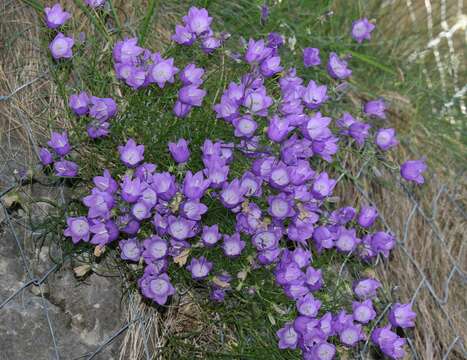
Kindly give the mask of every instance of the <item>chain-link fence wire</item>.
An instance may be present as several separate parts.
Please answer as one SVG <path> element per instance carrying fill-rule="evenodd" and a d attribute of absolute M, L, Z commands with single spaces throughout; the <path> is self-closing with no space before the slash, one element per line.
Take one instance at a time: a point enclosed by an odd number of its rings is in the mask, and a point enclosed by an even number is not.
<path fill-rule="evenodd" d="M 378 274 L 385 277 L 386 286 L 395 286 L 387 301 L 410 302 L 418 314 L 416 332 L 407 334 L 412 357 L 416 359 L 462 359 L 467 357 L 465 347 L 467 323 L 465 316 L 466 306 L 465 296 L 466 284 L 465 241 L 464 230 L 467 223 L 467 215 L 460 201 L 463 189 L 458 189 L 456 194 L 451 187 L 437 182 L 435 176 L 432 172 L 432 186 L 430 206 L 428 209 L 422 198 L 418 199 L 420 192 L 405 183 L 397 183 L 398 177 L 393 175 L 392 180 L 399 185 L 394 189 L 376 189 L 363 185 L 364 181 L 361 177 L 353 179 L 353 185 L 365 203 L 373 204 L 380 209 L 380 218 L 386 229 L 397 236 L 397 252 L 383 269 L 376 268 Z M 440 229 L 439 224 L 443 222 L 437 213 L 440 202 L 443 207 L 443 212 L 447 213 L 459 222 L 455 231 L 451 228 Z M 440 252 L 439 256 L 431 258 L 424 258 L 420 255 L 427 246 Z M 428 340 L 432 343 L 433 352 L 421 351 Z M 426 312 L 423 308 L 433 304 L 435 314 Z M 391 272 L 387 273 L 387 268 L 392 268 Z M 425 229 L 419 228 L 422 223 Z M 437 262 L 438 257 L 443 261 Z"/>
<path fill-rule="evenodd" d="M 440 101 L 435 101 L 435 97 L 430 99 L 433 113 L 440 116 L 440 120 L 444 117 L 451 122 L 462 121 L 453 114 L 461 113 L 466 116 L 465 95 L 467 90 L 466 79 L 467 66 L 465 59 L 465 49 L 467 25 L 467 19 L 463 0 L 386 0 L 380 2 L 380 15 L 377 23 L 382 26 L 381 32 L 386 39 L 403 38 L 398 43 L 397 53 L 408 71 L 412 66 L 421 65 L 421 69 L 428 93 L 440 90 L 442 95 Z"/>
<path fill-rule="evenodd" d="M 464 206 L 461 202 L 465 195 L 464 173 L 459 173 L 455 179 L 454 184 L 440 183 L 435 173 L 430 175 L 431 199 L 421 198 L 421 192 L 401 183 L 397 188 L 398 201 L 411 206 L 397 216 L 389 211 L 382 214 L 382 220 L 386 227 L 398 235 L 397 261 L 404 266 L 401 271 L 407 270 L 409 264 L 416 279 L 410 279 L 411 300 L 417 310 L 421 310 L 424 315 L 416 321 L 424 323 L 408 336 L 411 356 L 415 359 L 466 359 L 465 288 L 466 284 L 464 238 L 463 230 L 452 238 L 453 223 L 465 227 L 466 215 Z M 5 208 L 4 199 L 13 190 L 17 191 L 22 185 L 22 169 L 29 169 L 36 160 L 34 155 L 37 151 L 35 128 L 43 128 L 44 124 L 34 123 L 44 115 L 31 104 L 35 101 L 46 105 L 48 88 L 44 91 L 43 71 L 29 64 L 15 63 L 20 75 L 3 72 L 0 98 L 2 141 L 2 157 L 0 173 L 3 187 L 0 191 L 1 205 L 0 213 L 1 225 L 10 231 L 17 248 L 19 261 L 27 278 L 12 294 L 0 300 L 0 311 L 7 311 L 7 304 L 17 301 L 26 289 L 34 287 L 41 303 L 41 310 L 46 320 L 52 351 L 52 358 L 96 359 L 116 339 L 122 339 L 124 345 L 131 348 L 125 358 L 134 359 L 148 359 L 152 357 L 155 349 L 163 349 L 163 339 L 167 332 L 159 332 L 161 319 L 139 304 L 138 298 L 128 298 L 129 308 L 129 320 L 91 352 L 84 354 L 67 354 L 58 345 L 63 334 L 57 335 L 54 324 L 49 315 L 49 304 L 42 288 L 57 268 L 57 264 L 38 273 L 25 252 L 24 247 L 25 237 L 17 230 L 26 231 L 27 223 L 15 217 Z M 420 36 L 418 45 L 407 46 L 407 62 L 422 63 L 424 67 L 423 72 L 428 89 L 433 89 L 439 82 L 447 98 L 440 107 L 432 101 L 433 112 L 447 115 L 455 106 L 465 115 L 464 95 L 466 90 L 463 55 L 463 51 L 466 22 L 462 0 L 454 1 L 407 0 L 403 1 L 383 1 L 382 5 L 407 13 L 417 34 L 426 34 L 426 39 Z M 358 194 L 370 202 L 373 198 L 383 202 L 389 197 L 395 197 L 394 192 L 382 195 L 370 187 L 361 176 L 362 172 L 358 172 L 354 184 Z M 430 257 L 421 258 L 419 253 L 426 254 L 426 248 L 431 248 L 443 258 L 442 269 L 429 267 Z M 427 231 L 424 243 L 416 242 L 413 235 L 421 228 L 414 228 L 413 223 L 422 223 Z M 3 137 L 6 132 L 18 133 L 23 142 L 21 150 L 13 143 Z M 3 15 L 14 12 L 4 10 L 10 5 L 16 6 L 19 11 L 29 11 L 14 1 L 5 1 L 2 10 Z M 399 268 L 382 274 L 388 277 L 387 283 L 393 283 Z M 37 36 L 37 20 L 29 23 L 27 31 Z M 16 182 L 6 182 L 12 179 L 10 171 L 17 168 Z M 448 221 L 439 218 L 439 213 L 453 217 Z M 429 324 L 431 317 L 438 319 L 440 324 Z M 431 337 L 423 333 L 437 327 Z M 401 211 L 395 203 L 386 207 Z M 385 174 L 397 181 L 398 176 Z M 395 265 L 390 262 L 384 269 Z M 8 162 L 16 165 L 7 167 Z M 398 297 L 396 288 L 394 299 Z M 39 51 L 32 49 L 37 56 Z"/>

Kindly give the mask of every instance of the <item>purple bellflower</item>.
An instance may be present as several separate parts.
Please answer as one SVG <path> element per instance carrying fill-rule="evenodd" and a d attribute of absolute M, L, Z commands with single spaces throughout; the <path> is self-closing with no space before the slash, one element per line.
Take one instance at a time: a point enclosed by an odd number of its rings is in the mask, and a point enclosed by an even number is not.
<path fill-rule="evenodd" d="M 138 262 L 141 256 L 142 250 L 141 252 L 141 247 L 137 239 L 133 238 L 132 239 L 122 240 L 119 241 L 120 255 L 123 260 L 128 260 L 136 262 Z"/>
<path fill-rule="evenodd" d="M 68 59 L 73 56 L 72 50 L 73 44 L 74 46 L 74 41 L 71 37 L 67 37 L 61 33 L 58 33 L 52 41 L 49 46 L 52 56 L 56 60 L 63 59 L 61 58 Z"/>
<path fill-rule="evenodd" d="M 108 120 L 116 114 L 117 110 L 117 105 L 113 99 L 109 98 L 101 98 L 92 96 L 90 101 L 91 103 L 89 110 L 89 116 L 94 118 L 100 122 L 104 122 Z"/>
<path fill-rule="evenodd" d="M 67 227 L 64 231 L 64 235 L 71 238 L 74 245 L 80 241 L 89 242 L 90 238 L 90 226 L 88 221 L 86 217 L 68 217 L 66 221 L 67 223 Z"/>
<path fill-rule="evenodd" d="M 187 15 L 183 17 L 183 20 L 190 32 L 191 32 L 197 35 L 200 35 L 209 31 L 210 29 L 210 25 L 212 21 L 212 17 L 209 17 L 207 10 L 203 8 L 199 9 L 196 7 L 191 7 L 189 10 Z"/>
<path fill-rule="evenodd" d="M 45 18 L 46 23 L 49 28 L 54 29 L 58 28 L 71 18 L 71 14 L 63 10 L 60 4 L 58 3 L 50 7 L 46 7 L 44 8 Z"/>
<path fill-rule="evenodd" d="M 78 174 L 79 166 L 74 162 L 66 160 L 62 160 L 54 163 L 54 168 L 56 176 L 61 177 L 76 177 Z"/>
<path fill-rule="evenodd" d="M 185 139 L 181 138 L 183 139 L 179 139 L 177 143 L 168 143 L 168 147 L 171 154 L 174 160 L 178 163 L 186 163 L 188 160 L 190 156 L 190 151 L 188 147 L 188 143 Z"/>
<path fill-rule="evenodd" d="M 400 168 L 400 173 L 402 177 L 407 181 L 413 182 L 420 185 L 424 183 L 425 180 L 422 174 L 427 170 L 427 166 L 424 158 L 419 160 L 409 160 L 403 163 Z"/>
<path fill-rule="evenodd" d="M 303 60 L 305 68 L 317 66 L 321 64 L 320 54 L 320 50 L 317 48 L 305 48 L 303 51 Z"/>
<path fill-rule="evenodd" d="M 194 258 L 191 259 L 191 263 L 187 266 L 187 270 L 191 271 L 192 277 L 193 279 L 197 280 L 201 280 L 207 277 L 211 270 L 213 266 L 213 263 L 208 261 L 204 256 L 202 256 L 198 259 Z"/>
<path fill-rule="evenodd" d="M 85 91 L 79 93 L 71 95 L 69 101 L 69 105 L 72 110 L 76 115 L 81 116 L 88 114 L 90 102 L 90 97 L 87 92 L 83 92 Z"/>
<path fill-rule="evenodd" d="M 332 52 L 330 55 L 327 66 L 328 73 L 334 78 L 343 80 L 351 76 L 352 72 L 347 66 L 348 66 L 347 61 L 343 59 L 339 58 L 339 57 L 336 53 Z"/>
<path fill-rule="evenodd" d="M 386 119 L 386 113 L 385 115 L 386 105 L 383 99 L 376 99 L 378 100 L 373 100 L 369 101 L 364 104 L 363 109 L 364 113 L 369 117 L 373 117 L 381 119 Z"/>
<path fill-rule="evenodd" d="M 118 146 L 118 150 L 120 155 L 120 160 L 128 167 L 134 167 L 144 160 L 144 145 L 137 145 L 135 141 L 130 138 L 126 143 L 126 144 L 122 146 Z"/>
<path fill-rule="evenodd" d="M 395 327 L 400 327 L 404 329 L 416 326 L 415 325 L 414 320 L 416 317 L 416 313 L 412 311 L 412 305 L 409 303 L 405 304 L 395 303 L 392 307 L 388 317 L 391 324 Z"/>
<path fill-rule="evenodd" d="M 353 290 L 356 296 L 361 299 L 365 299 L 372 298 L 376 296 L 376 292 L 379 287 L 381 287 L 381 283 L 377 280 L 371 278 L 367 278 L 358 281 L 353 284 Z"/>
<path fill-rule="evenodd" d="M 353 22 L 352 27 L 351 33 L 354 40 L 355 39 L 358 43 L 362 43 L 365 40 L 370 40 L 371 38 L 371 32 L 375 29 L 375 25 L 369 22 L 367 18 L 363 18 Z"/>
<path fill-rule="evenodd" d="M 232 235 L 224 235 L 224 241 L 222 247 L 225 255 L 230 258 L 239 256 L 242 252 L 246 245 L 246 244 L 242 239 L 241 241 L 240 235 L 239 233 L 235 233 Z"/>
<path fill-rule="evenodd" d="M 66 131 L 62 133 L 52 132 L 50 141 L 46 143 L 54 150 L 57 155 L 61 157 L 66 155 L 71 151 L 71 147 L 69 143 L 67 132 Z"/>
<path fill-rule="evenodd" d="M 211 247 L 215 245 L 221 238 L 222 236 L 219 231 L 217 223 L 216 225 L 210 226 L 204 226 L 203 229 L 201 237 L 202 243 L 207 247 Z"/>
<path fill-rule="evenodd" d="M 399 142 L 396 138 L 395 130 L 392 128 L 379 128 L 376 134 L 375 142 L 378 147 L 382 150 L 384 151 L 388 150 L 393 147 L 397 146 Z"/>
<path fill-rule="evenodd" d="M 175 294 L 175 289 L 171 283 L 168 274 L 164 273 L 159 275 L 144 275 L 139 281 L 139 286 L 143 295 L 153 300 L 160 305 L 164 305 L 167 301 L 169 296 Z"/>

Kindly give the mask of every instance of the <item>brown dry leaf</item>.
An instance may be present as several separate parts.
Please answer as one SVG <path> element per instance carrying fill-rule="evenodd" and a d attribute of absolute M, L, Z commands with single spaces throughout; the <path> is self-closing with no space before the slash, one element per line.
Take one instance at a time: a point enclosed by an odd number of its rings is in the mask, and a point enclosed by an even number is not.
<path fill-rule="evenodd" d="M 182 195 L 179 191 L 175 196 L 173 200 L 172 201 L 169 206 L 172 211 L 173 212 L 177 212 L 181 203 L 183 199 Z"/>
<path fill-rule="evenodd" d="M 237 274 L 237 278 L 243 281 L 246 279 L 248 272 L 247 270 L 243 270 L 238 273 Z"/>
<path fill-rule="evenodd" d="M 18 194 L 14 193 L 11 193 L 4 195 L 2 198 L 3 203 L 6 208 L 11 208 L 15 203 L 19 203 L 20 201 Z"/>
<path fill-rule="evenodd" d="M 371 278 L 377 278 L 377 276 L 376 271 L 372 268 L 367 268 L 363 271 L 363 275 L 366 277 Z"/>
<path fill-rule="evenodd" d="M 99 245 L 95 247 L 94 252 L 94 256 L 99 257 L 105 252 L 106 248 L 105 246 L 101 246 Z"/>
<path fill-rule="evenodd" d="M 283 315 L 285 315 L 289 312 L 285 310 L 278 305 L 274 303 L 272 303 L 272 307 L 278 314 Z"/>
<path fill-rule="evenodd" d="M 224 281 L 223 281 L 216 276 L 214 276 L 214 278 L 212 280 L 213 283 L 218 286 L 225 289 L 230 287 L 230 284 L 228 282 Z"/>
<path fill-rule="evenodd" d="M 268 319 L 273 326 L 277 323 L 276 322 L 274 318 L 271 313 L 268 313 L 267 315 Z"/>
<path fill-rule="evenodd" d="M 241 204 L 242 210 L 243 213 L 248 213 L 249 209 L 249 202 L 250 201 L 246 200 Z"/>
<path fill-rule="evenodd" d="M 74 268 L 73 270 L 75 274 L 77 277 L 81 277 L 85 275 L 92 269 L 91 265 L 86 264 L 84 265 L 80 265 Z"/>
<path fill-rule="evenodd" d="M 267 217 L 264 217 L 263 221 L 262 222 L 262 226 L 264 226 L 266 228 L 270 225 L 272 221 L 271 218 Z"/>
<path fill-rule="evenodd" d="M 174 258 L 174 263 L 178 264 L 181 267 L 185 265 L 188 259 L 189 255 L 191 251 L 190 249 L 184 249 L 179 255 Z"/>

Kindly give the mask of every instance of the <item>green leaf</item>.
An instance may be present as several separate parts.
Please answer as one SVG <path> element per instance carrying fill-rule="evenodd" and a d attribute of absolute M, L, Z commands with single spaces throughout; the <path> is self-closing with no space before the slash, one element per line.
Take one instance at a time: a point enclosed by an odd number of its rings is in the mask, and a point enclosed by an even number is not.
<path fill-rule="evenodd" d="M 149 29 L 149 25 L 153 16 L 155 12 L 155 8 L 156 2 L 155 0 L 149 0 L 149 1 L 145 16 L 141 25 L 139 33 L 140 33 L 139 40 L 139 41 L 142 47 L 143 46 L 145 41 L 146 36 Z"/>

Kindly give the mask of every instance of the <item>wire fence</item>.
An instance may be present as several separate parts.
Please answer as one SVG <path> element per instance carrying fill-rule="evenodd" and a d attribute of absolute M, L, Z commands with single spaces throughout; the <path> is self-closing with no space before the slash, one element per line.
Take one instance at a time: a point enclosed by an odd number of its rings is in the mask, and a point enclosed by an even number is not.
<path fill-rule="evenodd" d="M 465 34 L 467 23 L 463 1 L 448 0 L 430 1 L 405 0 L 392 2 L 400 5 L 408 13 L 413 27 L 422 29 L 421 33 L 426 36 L 426 41 L 412 48 L 407 57 L 409 63 L 421 63 L 423 67 L 423 74 L 429 90 L 433 90 L 436 85 L 440 82 L 445 99 L 441 109 L 433 105 L 433 112 L 443 115 L 449 113 L 457 107 L 463 115 L 467 114 L 465 102 L 465 96 L 467 89 L 465 82 L 465 62 L 463 58 L 464 54 L 462 49 L 465 45 Z M 405 2 L 405 7 L 400 3 Z"/>
<path fill-rule="evenodd" d="M 463 290 L 457 294 L 453 301 L 457 302 L 458 299 L 462 299 L 467 281 L 467 274 L 460 263 L 464 258 L 465 238 L 460 239 L 460 248 L 456 249 L 456 255 L 451 252 L 453 238 L 448 242 L 444 234 L 435 221 L 437 202 L 442 194 L 447 196 L 451 205 L 451 214 L 457 213 L 458 219 L 463 225 L 467 224 L 467 215 L 461 203 L 452 196 L 448 187 L 443 184 L 438 184 L 435 195 L 432 200 L 433 207 L 431 213 L 427 211 L 420 201 L 416 199 L 416 195 L 412 189 L 404 183 L 399 183 L 400 189 L 406 197 L 406 201 L 411 205 L 401 216 L 406 219 L 402 227 L 395 229 L 384 213 L 380 213 L 380 218 L 387 230 L 398 235 L 397 246 L 399 250 L 399 264 L 410 263 L 420 277 L 418 285 L 414 280 L 411 287 L 413 290 L 409 302 L 417 308 L 417 302 L 423 289 L 427 290 L 438 310 L 447 321 L 447 327 L 438 330 L 446 331 L 445 336 L 450 337 L 449 347 L 443 349 L 442 359 L 460 359 L 467 358 L 467 353 L 465 347 L 467 322 L 463 314 L 459 322 L 459 314 L 447 310 L 446 306 L 450 300 L 450 291 L 455 274 L 460 275 L 457 279 L 458 284 Z M 423 263 L 416 258 L 417 246 L 418 242 L 417 235 L 410 232 L 411 224 L 418 218 L 423 220 L 431 230 L 432 237 L 426 240 L 429 246 L 433 246 L 438 243 L 448 264 L 449 270 L 443 269 L 447 274 L 441 281 L 437 280 L 435 284 L 430 273 L 440 271 L 435 263 L 432 267 L 427 266 L 427 258 Z M 412 359 L 427 359 L 426 354 L 422 354 L 414 343 L 414 339 L 411 335 L 406 333 Z M 379 207 L 360 183 L 360 179 L 355 179 L 354 185 L 360 195 L 369 203 Z M 428 319 L 419 319 L 423 314 L 418 314 L 417 323 L 418 330 L 423 335 L 423 325 L 419 323 Z M 399 203 L 391 205 L 399 210 Z M 399 266 L 390 262 L 387 266 Z M 456 358 L 452 352 L 457 349 Z M 394 197 L 399 201 L 404 199 Z M 467 311 L 464 306 L 462 312 Z M 389 299 L 390 302 L 396 299 Z"/>
<path fill-rule="evenodd" d="M 396 194 L 401 203 L 392 205 L 395 211 L 401 211 L 397 216 L 389 211 L 381 213 L 381 219 L 387 229 L 398 235 L 397 263 L 403 271 L 410 267 L 414 277 L 409 284 L 404 284 L 410 292 L 410 301 L 423 315 L 431 309 L 433 318 L 440 319 L 437 330 L 428 336 L 429 319 L 419 317 L 416 332 L 408 333 L 409 357 L 415 359 L 429 359 L 429 343 L 439 341 L 438 349 L 433 349 L 433 359 L 467 359 L 466 344 L 466 320 L 465 293 L 467 278 L 465 267 L 465 237 L 457 232 L 453 236 L 452 223 L 456 222 L 465 228 L 467 216 L 462 199 L 465 194 L 465 173 L 460 173 L 453 184 L 440 183 L 434 173 L 430 175 L 430 199 L 424 198 L 410 187 L 399 183 L 397 189 L 383 196 L 367 185 L 360 172 L 353 182 L 359 196 L 375 206 L 389 208 L 383 204 L 387 198 Z M 35 288 L 47 327 L 41 329 L 47 336 L 51 359 L 110 359 L 105 350 L 117 341 L 121 341 L 122 346 L 129 342 L 140 342 L 130 359 L 153 359 L 163 357 L 163 337 L 168 334 L 158 332 L 154 316 L 135 306 L 128 307 L 128 319 L 89 352 L 71 354 L 59 344 L 69 334 L 59 333 L 50 313 L 51 305 L 43 288 L 61 265 L 55 264 L 42 271 L 32 262 L 25 249 L 27 243 L 33 237 L 26 220 L 8 210 L 3 200 L 13 191 L 23 191 L 26 185 L 19 180 L 0 189 L 0 228 L 9 233 L 12 237 L 5 237 L 6 241 L 12 240 L 16 246 L 17 258 L 24 272 L 25 280 L 0 302 L 0 312 L 8 312 L 13 303 L 21 307 L 21 298 L 25 291 Z M 428 89 L 433 89 L 438 79 L 446 96 L 442 108 L 433 108 L 434 112 L 443 115 L 458 106 L 462 114 L 467 114 L 464 99 L 467 90 L 462 73 L 462 51 L 454 38 L 460 34 L 465 36 L 466 22 L 462 0 L 456 1 L 442 0 L 438 2 L 409 0 L 399 1 L 386 1 L 392 6 L 400 6 L 405 9 L 414 26 L 425 28 L 427 41 L 416 48 L 406 57 L 409 62 L 420 62 L 425 65 L 423 72 Z M 44 73 L 30 74 L 29 79 L 0 94 L 0 105 L 5 106 L 17 96 L 30 94 L 39 88 Z M 0 175 L 7 173 L 6 163 L 23 155 L 9 148 L 2 154 Z M 421 254 L 429 254 L 428 248 L 438 251 L 443 260 L 434 267 L 429 266 L 431 258 L 421 258 Z M 421 243 L 416 224 L 424 224 L 425 243 Z M 361 358 L 368 358 L 368 342 L 362 350 Z M 28 124 L 28 116 L 21 114 L 23 124 Z M 440 213 L 453 219 L 440 221 Z M 128 303 L 138 302 L 128 293 Z M 388 277 L 398 276 L 396 268 Z M 22 129 L 32 138 L 31 129 Z M 394 174 L 389 174 L 394 181 L 399 181 Z M 136 333 L 126 337 L 130 329 Z M 20 337 L 15 346 L 22 346 Z M 435 66 L 431 65 L 429 58 L 434 59 Z M 443 335 L 442 341 L 433 336 Z M 0 348 L 0 359 L 4 359 Z M 34 144 L 36 139 L 29 139 Z"/>

